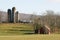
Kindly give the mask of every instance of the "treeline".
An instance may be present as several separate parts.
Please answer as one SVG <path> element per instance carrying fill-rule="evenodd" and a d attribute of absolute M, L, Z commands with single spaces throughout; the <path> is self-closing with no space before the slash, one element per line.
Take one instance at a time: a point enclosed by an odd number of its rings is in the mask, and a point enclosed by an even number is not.
<path fill-rule="evenodd" d="M 46 11 L 45 15 L 43 15 L 39 17 L 35 16 L 37 17 L 32 17 L 34 16 L 30 17 L 33 19 L 31 20 L 34 20 L 33 24 L 34 24 L 35 27 L 37 23 L 38 25 L 38 26 L 34 28 L 36 29 L 37 27 L 43 25 L 48 25 L 50 28 L 52 33 L 60 33 L 60 15 L 58 14 L 56 14 L 52 11 Z"/>

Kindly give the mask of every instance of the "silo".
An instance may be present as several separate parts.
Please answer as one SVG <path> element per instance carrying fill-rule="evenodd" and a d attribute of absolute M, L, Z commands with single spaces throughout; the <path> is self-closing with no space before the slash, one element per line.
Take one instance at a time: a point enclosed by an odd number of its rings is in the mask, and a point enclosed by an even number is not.
<path fill-rule="evenodd" d="M 10 10 L 9 8 L 7 14 L 8 12 L 8 22 L 11 23 L 12 21 L 11 17 L 12 18 L 11 8 Z"/>
<path fill-rule="evenodd" d="M 15 20 L 17 24 L 18 22 L 18 10 L 15 14 Z"/>
<path fill-rule="evenodd" d="M 14 6 L 12 9 L 12 22 L 15 23 L 15 12 L 16 8 Z"/>
<path fill-rule="evenodd" d="M 1 12 L 0 14 L 0 24 L 1 22 Z"/>

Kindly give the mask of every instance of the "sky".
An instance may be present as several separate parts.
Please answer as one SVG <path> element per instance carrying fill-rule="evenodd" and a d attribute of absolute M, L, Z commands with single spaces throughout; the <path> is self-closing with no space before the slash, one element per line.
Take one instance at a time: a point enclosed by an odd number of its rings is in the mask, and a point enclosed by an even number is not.
<path fill-rule="evenodd" d="M 60 0 L 0 0 L 0 11 L 6 11 L 7 13 L 7 9 L 12 9 L 12 7 L 16 7 L 16 11 L 19 11 L 19 13 L 23 13 L 32 14 L 34 12 L 38 14 L 42 14 L 41 13 L 46 11 L 47 10 L 51 10 L 56 12 L 60 12 Z"/>

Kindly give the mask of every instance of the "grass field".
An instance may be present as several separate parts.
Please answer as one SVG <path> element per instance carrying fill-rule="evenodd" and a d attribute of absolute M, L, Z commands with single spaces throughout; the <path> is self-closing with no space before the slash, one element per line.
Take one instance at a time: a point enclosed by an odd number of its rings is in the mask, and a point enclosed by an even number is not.
<path fill-rule="evenodd" d="M 60 40 L 60 34 L 56 34 L 46 35 L 42 35 L 36 34 L 38 35 L 21 35 L 9 36 L 0 36 L 0 40 Z"/>
<path fill-rule="evenodd" d="M 60 40 L 60 34 L 49 34 L 51 35 L 44 34 L 46 35 L 40 34 L 32 34 L 34 33 L 34 29 L 33 31 L 34 27 L 30 24 L 26 24 L 14 23 L 16 24 L 10 23 L 1 23 L 0 26 L 0 40 Z"/>
<path fill-rule="evenodd" d="M 0 26 L 0 35 L 16 35 L 25 34 L 34 33 L 33 28 L 34 28 L 31 24 L 27 24 L 15 23 L 1 23 Z"/>

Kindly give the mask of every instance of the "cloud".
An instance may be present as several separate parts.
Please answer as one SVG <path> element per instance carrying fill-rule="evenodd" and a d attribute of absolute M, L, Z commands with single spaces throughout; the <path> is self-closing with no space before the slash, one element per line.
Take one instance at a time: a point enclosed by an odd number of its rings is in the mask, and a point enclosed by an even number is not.
<path fill-rule="evenodd" d="M 60 3 L 60 0 L 48 0 L 49 2 L 53 2 Z"/>

